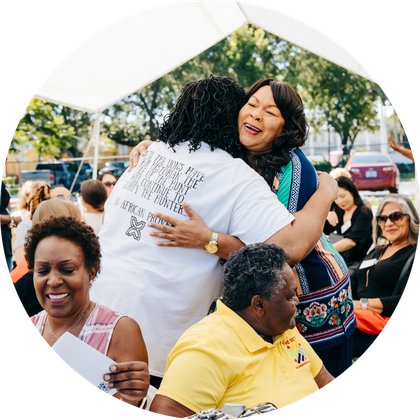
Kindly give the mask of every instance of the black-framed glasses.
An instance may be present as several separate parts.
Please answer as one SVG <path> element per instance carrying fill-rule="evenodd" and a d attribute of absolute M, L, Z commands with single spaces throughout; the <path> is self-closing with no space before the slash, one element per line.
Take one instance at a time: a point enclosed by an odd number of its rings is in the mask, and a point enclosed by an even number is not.
<path fill-rule="evenodd" d="M 380 225 L 384 225 L 387 221 L 388 218 L 393 223 L 397 222 L 403 219 L 403 217 L 408 215 L 398 211 L 392 213 L 387 216 L 388 215 L 380 215 L 376 216 L 377 222 Z"/>
<path fill-rule="evenodd" d="M 68 198 L 69 202 L 70 201 L 74 203 L 78 202 L 77 201 L 77 197 L 72 195 Z M 62 200 L 67 200 L 67 199 L 64 195 L 57 195 L 56 198 L 58 198 Z"/>

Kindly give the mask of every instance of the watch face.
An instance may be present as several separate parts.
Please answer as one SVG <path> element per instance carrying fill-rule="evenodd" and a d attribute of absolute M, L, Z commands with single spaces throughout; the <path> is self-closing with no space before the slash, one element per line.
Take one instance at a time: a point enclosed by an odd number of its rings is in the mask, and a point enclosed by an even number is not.
<path fill-rule="evenodd" d="M 216 244 L 210 243 L 206 245 L 206 250 L 207 252 L 212 254 L 217 252 L 218 250 L 218 246 Z"/>

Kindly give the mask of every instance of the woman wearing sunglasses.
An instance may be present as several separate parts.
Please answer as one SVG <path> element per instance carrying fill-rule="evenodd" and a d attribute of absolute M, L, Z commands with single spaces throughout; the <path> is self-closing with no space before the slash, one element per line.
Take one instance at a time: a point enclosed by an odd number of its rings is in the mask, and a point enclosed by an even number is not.
<path fill-rule="evenodd" d="M 407 197 L 397 194 L 390 194 L 379 204 L 376 217 L 373 223 L 373 238 L 375 247 L 365 258 L 357 270 L 351 277 L 354 302 L 358 324 L 354 339 L 354 356 L 360 356 L 369 345 L 372 339 L 371 334 L 378 334 L 394 311 L 406 286 L 418 240 L 419 226 L 419 219 L 418 214 L 412 203 Z"/>
<path fill-rule="evenodd" d="M 99 177 L 99 181 L 101 181 L 104 185 L 107 191 L 108 198 L 111 193 L 115 185 L 116 185 L 117 179 L 112 173 L 113 172 L 103 172 Z"/>

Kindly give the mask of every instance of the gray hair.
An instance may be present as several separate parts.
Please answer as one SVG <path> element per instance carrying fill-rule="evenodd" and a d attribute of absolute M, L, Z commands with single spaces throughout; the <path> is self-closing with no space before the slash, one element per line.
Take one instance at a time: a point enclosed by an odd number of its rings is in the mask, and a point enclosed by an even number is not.
<path fill-rule="evenodd" d="M 289 257 L 282 249 L 272 244 L 259 243 L 246 246 L 230 255 L 225 267 L 223 282 L 224 289 L 222 299 L 227 306 L 234 311 L 240 311 L 250 306 L 252 298 L 257 295 L 269 299 L 273 297 L 282 289 L 286 286 L 286 282 L 283 277 L 284 270 Z"/>
<path fill-rule="evenodd" d="M 413 245 L 417 244 L 419 231 L 419 217 L 417 212 L 415 208 L 410 199 L 406 196 L 399 194 L 389 194 L 379 204 L 377 209 L 376 216 L 381 214 L 386 204 L 390 203 L 394 203 L 398 205 L 401 209 L 404 214 L 408 215 L 409 219 L 409 233 L 408 237 L 409 243 Z M 376 218 L 374 218 L 372 224 L 373 230 L 372 228 L 373 239 L 375 246 L 378 246 L 389 242 L 384 236 L 381 228 L 377 222 Z"/>

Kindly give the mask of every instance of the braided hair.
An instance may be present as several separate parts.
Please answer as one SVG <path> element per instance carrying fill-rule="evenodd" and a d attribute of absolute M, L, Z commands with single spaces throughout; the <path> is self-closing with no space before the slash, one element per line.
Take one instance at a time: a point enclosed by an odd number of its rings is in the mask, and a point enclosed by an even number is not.
<path fill-rule="evenodd" d="M 245 103 L 261 88 L 265 86 L 270 86 L 276 106 L 280 111 L 285 121 L 281 134 L 273 140 L 271 151 L 267 153 L 253 156 L 249 158 L 245 158 L 246 162 L 260 174 L 271 187 L 276 172 L 283 166 L 287 165 L 290 160 L 287 153 L 294 148 L 303 146 L 307 138 L 309 127 L 305 114 L 303 103 L 298 93 L 289 84 L 273 79 L 263 79 L 253 84 L 246 94 Z"/>
<path fill-rule="evenodd" d="M 197 151 L 200 147 L 203 141 L 210 146 L 211 151 L 219 148 L 226 151 L 234 157 L 242 157 L 243 153 L 239 140 L 237 119 L 239 111 L 244 101 L 245 93 L 244 88 L 230 78 L 224 77 L 216 77 L 212 75 L 209 78 L 191 82 L 184 86 L 172 112 L 166 116 L 158 131 L 157 140 L 167 143 L 173 150 L 175 145 L 188 141 L 189 151 Z"/>
<path fill-rule="evenodd" d="M 30 202 L 31 216 L 31 220 L 40 203 L 51 198 L 50 194 L 51 188 L 50 184 L 45 184 L 37 189 L 35 193 Z"/>

